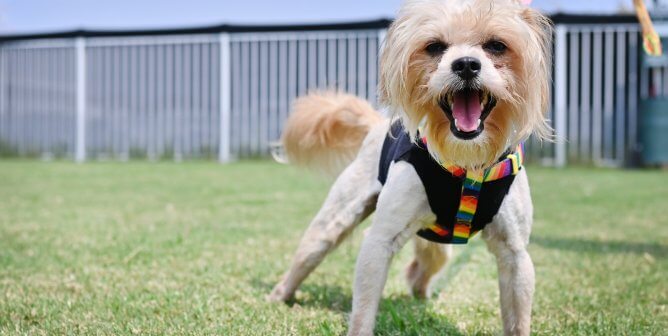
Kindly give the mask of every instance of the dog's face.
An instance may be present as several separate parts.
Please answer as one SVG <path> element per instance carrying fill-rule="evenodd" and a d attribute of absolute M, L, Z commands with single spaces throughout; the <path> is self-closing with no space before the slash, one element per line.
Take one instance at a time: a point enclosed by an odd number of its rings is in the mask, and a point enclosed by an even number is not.
<path fill-rule="evenodd" d="M 424 134 L 427 138 L 431 153 L 441 160 L 467 168 L 481 168 L 493 165 L 505 151 L 534 133 L 544 137 L 550 133 L 543 114 L 548 108 L 551 35 L 551 27 L 548 19 L 516 0 L 407 0 L 388 33 L 381 61 L 381 96 L 386 104 L 400 115 L 408 131 L 415 135 L 420 124 L 424 123 Z"/>

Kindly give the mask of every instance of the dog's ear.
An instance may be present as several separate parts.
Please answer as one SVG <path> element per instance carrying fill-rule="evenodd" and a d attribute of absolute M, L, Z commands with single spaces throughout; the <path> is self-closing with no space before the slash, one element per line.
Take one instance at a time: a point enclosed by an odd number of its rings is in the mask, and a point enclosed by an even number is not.
<path fill-rule="evenodd" d="M 413 135 L 417 131 L 418 125 L 416 121 L 409 118 L 407 114 L 409 107 L 410 88 L 414 87 L 415 83 L 411 84 L 410 80 L 417 80 L 409 75 L 411 59 L 416 51 L 414 42 L 415 34 L 410 33 L 414 27 L 410 27 L 411 23 L 408 16 L 404 15 L 400 15 L 393 23 L 388 30 L 382 49 L 380 59 L 379 98 L 381 103 L 387 107 L 394 118 L 400 117 L 407 131 Z"/>
<path fill-rule="evenodd" d="M 402 91 L 406 88 L 404 75 L 408 70 L 408 58 L 411 56 L 405 54 L 405 47 L 398 45 L 401 43 L 402 19 L 398 18 L 391 25 L 388 30 L 385 40 L 382 47 L 380 62 L 379 97 L 382 103 L 388 106 L 395 108 L 402 103 L 398 98 L 403 96 Z"/>
<path fill-rule="evenodd" d="M 530 43 L 523 54 L 524 64 L 526 68 L 527 74 L 525 78 L 529 81 L 528 85 L 538 88 L 532 96 L 527 98 L 527 102 L 532 110 L 531 112 L 537 114 L 530 123 L 533 128 L 533 132 L 540 138 L 546 140 L 551 140 L 552 130 L 547 123 L 545 117 L 550 107 L 550 102 L 552 63 L 552 55 L 553 25 L 551 20 L 536 10 L 528 7 L 523 9 L 521 14 L 522 20 L 526 22 L 530 31 L 530 39 L 526 42 Z"/>

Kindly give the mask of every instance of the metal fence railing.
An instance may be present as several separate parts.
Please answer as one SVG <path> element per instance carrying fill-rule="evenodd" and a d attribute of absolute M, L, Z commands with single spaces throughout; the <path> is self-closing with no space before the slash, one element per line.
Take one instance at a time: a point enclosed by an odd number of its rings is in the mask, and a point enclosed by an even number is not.
<path fill-rule="evenodd" d="M 70 38 L 14 38 L 0 45 L 0 151 L 26 156 L 67 157 L 82 161 L 86 159 L 127 159 L 135 157 L 184 159 L 217 157 L 222 161 L 239 158 L 269 155 L 269 143 L 278 138 L 294 98 L 316 88 L 343 90 L 376 101 L 379 40 L 387 22 L 380 21 L 364 24 L 269 32 L 222 31 L 172 35 L 167 32 L 160 35 L 74 37 Z"/>
<path fill-rule="evenodd" d="M 350 92 L 375 102 L 378 77 L 378 54 L 388 21 L 377 21 L 357 24 L 291 27 L 219 27 L 196 30 L 132 32 L 77 32 L 66 34 L 0 37 L 0 154 L 69 158 L 81 161 L 88 159 L 127 159 L 131 158 L 170 159 L 217 158 L 223 162 L 238 158 L 269 155 L 270 142 L 278 138 L 294 98 L 314 89 L 332 89 Z M 640 98 L 661 92 L 668 92 L 668 72 L 666 68 L 641 68 L 639 31 L 629 18 L 617 18 L 594 25 L 585 23 L 588 19 L 556 18 L 553 109 L 550 113 L 560 142 L 541 145 L 532 140 L 529 149 L 533 158 L 548 164 L 563 165 L 569 162 L 591 162 L 604 165 L 623 165 L 636 148 L 638 108 Z"/>
<path fill-rule="evenodd" d="M 0 151 L 7 153 L 12 152 L 20 155 L 41 154 L 60 154 L 73 153 L 76 141 L 76 90 L 75 49 L 71 40 L 49 40 L 36 43 L 24 42 L 0 46 Z"/>
<path fill-rule="evenodd" d="M 231 111 L 231 151 L 237 156 L 244 157 L 269 154 L 270 142 L 278 139 L 294 98 L 314 89 L 324 89 L 341 90 L 355 94 L 375 102 L 378 77 L 379 30 L 360 30 L 353 32 L 338 31 L 324 32 L 260 33 L 238 34 L 231 37 L 232 88 Z"/>
<path fill-rule="evenodd" d="M 199 36 L 93 38 L 85 41 L 86 75 L 86 142 L 85 156 L 90 157 L 116 157 L 125 159 L 129 157 L 168 158 L 182 159 L 214 156 L 218 152 L 220 135 L 221 86 L 221 49 L 218 36 Z"/>
<path fill-rule="evenodd" d="M 568 161 L 593 162 L 599 165 L 609 165 L 618 166 L 624 164 L 628 155 L 636 148 L 639 90 L 640 53 L 639 30 L 636 25 L 574 25 L 557 27 L 556 56 L 555 108 L 557 118 L 555 122 L 557 132 L 565 141 L 557 146 L 557 160 L 564 162 Z"/>

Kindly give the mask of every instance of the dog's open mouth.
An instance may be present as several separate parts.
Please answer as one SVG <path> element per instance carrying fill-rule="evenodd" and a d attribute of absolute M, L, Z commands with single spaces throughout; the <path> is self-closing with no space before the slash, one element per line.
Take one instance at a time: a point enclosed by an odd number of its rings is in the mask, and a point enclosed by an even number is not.
<path fill-rule="evenodd" d="M 484 130 L 484 122 L 496 105 L 496 98 L 488 92 L 484 90 L 464 89 L 464 90 L 448 93 L 441 100 L 440 105 L 451 123 L 451 130 L 455 136 L 463 140 L 472 140 L 479 136 Z"/>

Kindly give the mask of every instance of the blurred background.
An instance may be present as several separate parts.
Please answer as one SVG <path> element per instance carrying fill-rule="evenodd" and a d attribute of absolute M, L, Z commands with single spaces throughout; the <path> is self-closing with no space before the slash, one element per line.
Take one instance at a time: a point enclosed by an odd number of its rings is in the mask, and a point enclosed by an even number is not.
<path fill-rule="evenodd" d="M 171 159 L 215 159 L 225 162 L 241 158 L 268 156 L 271 142 L 278 139 L 293 99 L 313 89 L 337 89 L 357 94 L 375 102 L 378 76 L 378 52 L 391 19 L 401 0 L 320 2 L 295 0 L 277 2 L 266 0 L 243 1 L 86 1 L 4 0 L 0 6 L 0 155 L 85 160 Z M 541 164 L 563 166 L 571 162 L 617 167 L 667 163 L 665 128 L 657 125 L 665 122 L 666 101 L 668 74 L 666 58 L 645 57 L 639 30 L 630 1 L 537 0 L 534 5 L 552 16 L 556 26 L 553 101 L 550 117 L 560 142 L 553 144 L 529 144 L 530 157 Z M 662 34 L 668 37 L 668 25 L 661 23 L 668 1 L 656 0 L 648 4 Z"/>
<path fill-rule="evenodd" d="M 352 294 L 353 267 L 368 220 L 307 280 L 290 306 L 270 304 L 264 299 L 290 263 L 299 239 L 327 194 L 331 182 L 270 160 L 271 144 L 278 139 L 294 98 L 315 89 L 348 91 L 377 103 L 378 55 L 399 0 L 0 0 L 0 334 L 57 335 L 345 335 Z M 542 144 L 530 139 L 527 145 L 535 215 L 530 251 L 536 266 L 537 285 L 533 324 L 537 335 L 665 335 L 668 328 L 668 217 L 666 213 L 667 170 L 637 168 L 668 165 L 668 57 L 649 57 L 643 52 L 641 31 L 629 0 L 534 0 L 534 4 L 555 22 L 552 100 L 549 117 L 560 141 Z M 479 238 L 467 246 L 458 248 L 436 285 L 433 301 L 418 301 L 408 297 L 402 272 L 413 257 L 411 247 L 397 254 L 393 264 L 378 319 L 378 335 L 501 335 L 496 261 Z M 646 0 L 668 51 L 668 0 Z"/>

